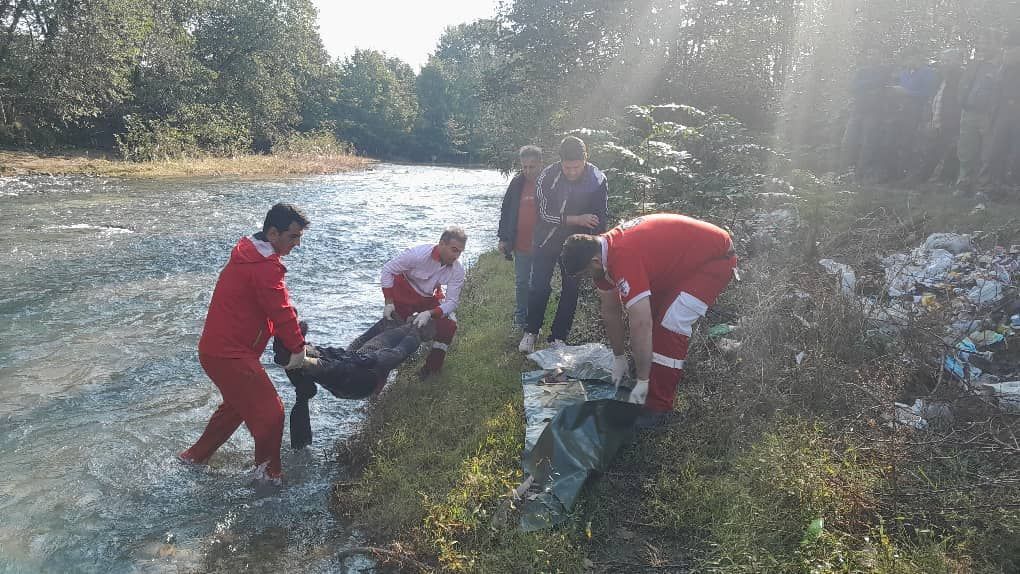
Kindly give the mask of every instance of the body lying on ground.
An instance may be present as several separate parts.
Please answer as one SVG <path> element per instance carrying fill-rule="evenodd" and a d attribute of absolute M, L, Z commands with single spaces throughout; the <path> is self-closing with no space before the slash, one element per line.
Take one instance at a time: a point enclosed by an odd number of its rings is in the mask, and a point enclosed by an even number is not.
<path fill-rule="evenodd" d="M 391 370 L 396 367 L 417 351 L 422 341 L 430 339 L 436 330 L 431 322 L 421 329 L 410 323 L 381 320 L 345 349 L 341 347 L 309 346 L 306 351 L 308 359 L 303 368 L 285 371 L 296 390 L 296 401 L 291 413 L 291 439 L 293 448 L 298 449 L 310 444 L 312 436 L 307 402 L 317 393 L 316 383 L 338 398 L 349 399 L 365 399 L 380 391 L 384 385 Z M 289 360 L 289 352 L 282 344 L 278 346 L 274 340 L 274 361 L 278 364 L 286 364 Z M 301 322 L 302 331 L 307 332 L 307 323 Z"/>

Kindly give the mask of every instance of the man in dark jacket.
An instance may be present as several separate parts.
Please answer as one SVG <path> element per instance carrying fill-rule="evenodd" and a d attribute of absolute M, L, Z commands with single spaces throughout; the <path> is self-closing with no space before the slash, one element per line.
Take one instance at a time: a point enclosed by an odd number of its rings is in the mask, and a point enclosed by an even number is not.
<path fill-rule="evenodd" d="M 559 153 L 561 161 L 545 168 L 536 183 L 536 195 L 538 206 L 538 218 L 534 231 L 533 265 L 525 334 L 519 345 L 519 350 L 524 353 L 533 352 L 544 317 L 551 291 L 551 279 L 566 237 L 578 233 L 600 233 L 606 229 L 608 206 L 608 185 L 606 177 L 597 167 L 589 163 L 585 143 L 577 137 L 569 136 L 561 141 Z M 548 341 L 556 345 L 564 344 L 571 328 L 576 308 L 578 289 L 578 279 L 563 273 L 561 267 L 561 294 Z"/>
<path fill-rule="evenodd" d="M 887 126 L 890 121 L 887 102 L 893 79 L 893 66 L 882 63 L 877 52 L 873 50 L 863 56 L 864 63 L 855 73 L 850 87 L 851 107 L 847 125 L 842 142 L 843 168 L 853 169 L 856 179 L 871 181 L 885 179 L 888 173 L 889 141 L 890 131 Z"/>
<path fill-rule="evenodd" d="M 221 393 L 223 402 L 214 413 L 202 435 L 194 445 L 178 455 L 185 462 L 205 463 L 243 422 L 252 434 L 255 442 L 256 479 L 278 484 L 283 483 L 280 456 L 284 417 L 283 405 L 275 388 L 259 361 L 270 337 L 277 337 L 292 355 L 284 368 L 291 369 L 301 368 L 306 363 L 305 342 L 284 281 L 286 269 L 279 259 L 298 245 L 309 220 L 293 205 L 281 203 L 273 206 L 266 216 L 262 231 L 239 240 L 219 277 L 213 294 L 199 346 L 199 357 L 202 367 Z"/>
<path fill-rule="evenodd" d="M 503 199 L 498 229 L 499 249 L 507 258 L 514 260 L 516 291 L 516 304 L 514 316 L 515 325 L 524 330 L 526 326 L 528 299 L 532 270 L 533 231 L 537 220 L 536 191 L 536 181 L 542 169 L 542 149 L 531 144 L 520 148 L 519 157 L 521 170 L 511 181 Z"/>

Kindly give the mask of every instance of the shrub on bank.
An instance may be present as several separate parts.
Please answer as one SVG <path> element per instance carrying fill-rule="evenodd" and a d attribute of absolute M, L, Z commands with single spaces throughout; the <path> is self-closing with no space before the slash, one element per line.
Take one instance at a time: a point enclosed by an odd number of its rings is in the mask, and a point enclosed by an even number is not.
<path fill-rule="evenodd" d="M 253 135 L 250 129 L 251 119 L 246 112 L 234 106 L 222 105 L 190 104 L 181 108 L 166 118 L 150 118 L 140 115 L 130 115 L 125 118 L 125 132 L 114 136 L 118 150 L 125 159 L 133 161 L 155 161 L 207 155 L 226 157 L 252 152 Z"/>
<path fill-rule="evenodd" d="M 341 155 L 355 155 L 354 146 L 337 138 L 335 134 L 335 125 L 327 124 L 319 128 L 308 132 L 290 132 L 279 138 L 272 146 L 272 153 L 280 155 L 294 155 L 298 156 L 305 155 L 318 156 Z"/>
<path fill-rule="evenodd" d="M 737 119 L 729 115 L 685 105 L 629 105 L 622 123 L 609 122 L 608 129 L 583 129 L 570 132 L 588 142 L 593 162 L 606 172 L 612 183 L 614 213 L 625 215 L 635 211 L 666 211 L 695 210 L 701 212 L 721 206 L 747 207 L 764 184 L 776 181 L 776 175 L 786 171 L 788 162 L 779 152 L 759 143 L 752 133 Z"/>

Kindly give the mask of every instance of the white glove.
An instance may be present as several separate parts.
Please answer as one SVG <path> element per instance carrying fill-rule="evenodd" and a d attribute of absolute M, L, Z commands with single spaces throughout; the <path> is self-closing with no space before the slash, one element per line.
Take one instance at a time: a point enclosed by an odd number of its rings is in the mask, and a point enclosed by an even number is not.
<path fill-rule="evenodd" d="M 626 355 L 615 355 L 612 370 L 612 381 L 615 387 L 618 388 L 622 380 L 629 370 L 629 364 Z"/>
<path fill-rule="evenodd" d="M 395 313 L 395 305 L 392 303 L 386 303 L 384 309 L 384 313 L 383 318 L 389 320 L 396 320 Z"/>
<path fill-rule="evenodd" d="M 649 383 L 649 379 L 638 379 L 635 385 L 631 391 L 628 398 L 628 402 L 633 404 L 644 405 L 646 401 L 648 392 Z"/>
<path fill-rule="evenodd" d="M 413 321 L 414 326 L 419 329 L 427 325 L 431 318 L 432 314 L 430 311 L 419 312 Z"/>
<path fill-rule="evenodd" d="M 307 360 L 305 347 L 303 346 L 300 352 L 291 354 L 289 362 L 284 368 L 288 370 L 300 369 L 304 366 Z"/>

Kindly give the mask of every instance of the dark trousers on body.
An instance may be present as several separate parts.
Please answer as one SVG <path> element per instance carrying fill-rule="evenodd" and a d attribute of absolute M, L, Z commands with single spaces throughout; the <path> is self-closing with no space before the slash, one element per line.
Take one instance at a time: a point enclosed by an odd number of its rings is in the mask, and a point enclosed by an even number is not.
<path fill-rule="evenodd" d="M 562 244 L 537 249 L 533 252 L 532 271 L 527 316 L 527 333 L 537 334 L 540 330 L 551 293 L 551 281 L 555 268 L 559 265 L 561 274 L 561 293 L 556 313 L 548 340 L 566 340 L 572 326 L 577 305 L 578 291 L 578 278 L 564 275 L 559 260 Z"/>

